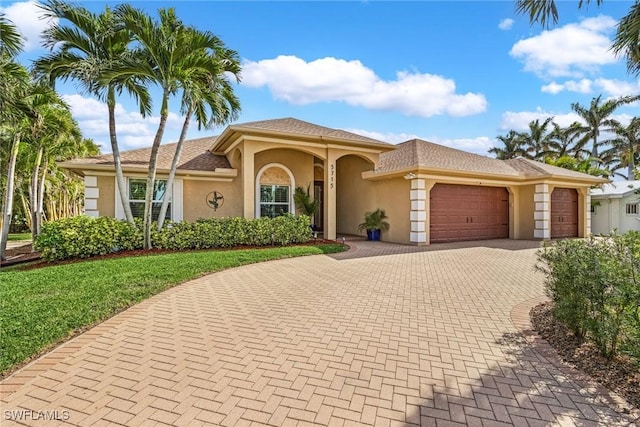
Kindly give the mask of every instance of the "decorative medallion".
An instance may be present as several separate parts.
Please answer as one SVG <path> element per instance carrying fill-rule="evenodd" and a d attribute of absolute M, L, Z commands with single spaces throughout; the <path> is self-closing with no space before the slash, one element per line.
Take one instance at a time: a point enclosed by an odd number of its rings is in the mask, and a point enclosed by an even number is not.
<path fill-rule="evenodd" d="M 221 192 L 213 191 L 206 195 L 206 201 L 207 205 L 215 211 L 223 206 L 224 202 L 224 197 Z"/>

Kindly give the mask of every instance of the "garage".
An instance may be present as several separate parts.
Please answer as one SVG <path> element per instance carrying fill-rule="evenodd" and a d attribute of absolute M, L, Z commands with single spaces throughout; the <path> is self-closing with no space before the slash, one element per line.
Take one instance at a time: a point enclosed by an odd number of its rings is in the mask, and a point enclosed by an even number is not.
<path fill-rule="evenodd" d="M 509 195 L 507 189 L 503 187 L 497 187 L 443 184 L 437 184 L 430 190 L 430 242 L 434 243 L 509 238 Z"/>
<path fill-rule="evenodd" d="M 563 188 L 555 188 L 552 193 L 551 198 L 551 238 L 563 238 L 578 237 L 578 194 L 575 189 Z"/>

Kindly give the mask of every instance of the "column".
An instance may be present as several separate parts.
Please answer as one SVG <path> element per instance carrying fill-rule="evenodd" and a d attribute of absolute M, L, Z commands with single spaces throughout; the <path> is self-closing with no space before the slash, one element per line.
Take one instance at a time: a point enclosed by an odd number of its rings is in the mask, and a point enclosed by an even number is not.
<path fill-rule="evenodd" d="M 418 245 L 427 243 L 426 223 L 427 215 L 426 209 L 427 209 L 426 199 L 427 197 L 426 184 L 424 179 L 414 179 L 411 179 L 410 200 L 411 205 L 410 218 L 411 225 L 410 232 L 410 242 L 418 244 Z"/>
<path fill-rule="evenodd" d="M 85 195 L 84 204 L 84 209 L 85 215 L 93 217 L 99 217 L 99 212 L 97 204 L 99 196 L 99 190 L 97 180 L 97 176 L 85 176 L 84 179 L 85 188 L 84 197 Z"/>
<path fill-rule="evenodd" d="M 325 238 L 331 240 L 335 240 L 337 234 L 336 230 L 337 224 L 336 218 L 337 200 L 336 196 L 337 184 L 337 155 L 334 150 L 328 148 L 324 172 L 325 186 L 325 223 L 326 227 L 324 231 Z"/>
<path fill-rule="evenodd" d="M 535 186 L 534 201 L 534 238 L 547 239 L 551 239 L 550 219 L 551 221 L 551 209 L 549 185 L 547 184 L 538 184 Z"/>
<path fill-rule="evenodd" d="M 254 164 L 254 151 L 247 146 L 249 145 L 245 142 L 242 154 L 242 162 L 243 208 L 243 217 L 248 219 L 251 218 L 255 218 L 256 204 L 256 197 L 255 190 L 256 186 Z"/>

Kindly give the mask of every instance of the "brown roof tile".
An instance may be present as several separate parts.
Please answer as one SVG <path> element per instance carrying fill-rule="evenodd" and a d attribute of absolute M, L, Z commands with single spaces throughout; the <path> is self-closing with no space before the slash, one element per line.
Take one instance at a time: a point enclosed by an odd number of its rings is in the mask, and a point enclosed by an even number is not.
<path fill-rule="evenodd" d="M 397 145 L 399 149 L 381 154 L 380 159 L 380 165 L 375 172 L 387 172 L 411 168 L 430 168 L 507 175 L 518 175 L 517 171 L 509 165 L 500 160 L 463 151 L 418 139 L 414 139 Z"/>
<path fill-rule="evenodd" d="M 318 136 L 325 136 L 329 137 L 356 141 L 383 144 L 387 144 L 381 141 L 339 129 L 334 129 L 318 125 L 289 117 L 285 118 L 241 123 L 230 126 L 232 128 L 236 127 L 241 128 L 251 128 L 263 130 L 303 135 Z"/>
<path fill-rule="evenodd" d="M 197 139 L 188 140 L 184 142 L 183 149 L 178 170 L 212 171 L 218 168 L 231 168 L 230 164 L 225 156 L 212 154 L 209 149 L 217 137 L 206 137 Z M 134 166 L 147 167 L 150 155 L 151 147 L 131 150 L 121 152 L 121 158 L 123 166 Z M 158 154 L 158 169 L 170 169 L 177 143 L 161 144 Z M 110 153 L 105 155 L 76 159 L 70 162 L 79 165 L 113 165 L 113 157 Z"/>
<path fill-rule="evenodd" d="M 518 157 L 520 158 L 505 160 L 504 162 L 508 164 L 516 170 L 527 176 L 542 176 L 551 175 L 572 178 L 585 178 L 587 175 L 583 173 L 555 166 L 529 159 Z"/>

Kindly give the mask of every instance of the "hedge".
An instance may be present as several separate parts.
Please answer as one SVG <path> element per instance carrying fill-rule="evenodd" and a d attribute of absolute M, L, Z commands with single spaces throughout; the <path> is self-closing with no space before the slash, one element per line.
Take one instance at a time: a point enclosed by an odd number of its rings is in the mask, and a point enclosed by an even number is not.
<path fill-rule="evenodd" d="M 236 217 L 206 219 L 193 222 L 167 222 L 161 231 L 153 227 L 152 240 L 154 248 L 173 250 L 206 249 L 245 246 L 285 245 L 310 241 L 312 234 L 309 217 L 303 216 L 284 215 L 274 218 L 247 219 Z M 89 217 L 85 215 L 44 223 L 41 234 L 35 239 L 34 248 L 41 252 L 43 259 L 50 261 L 78 258 L 85 258 L 127 250 L 143 249 L 143 241 L 140 222 L 134 224 L 108 217 Z"/>
<path fill-rule="evenodd" d="M 611 358 L 620 352 L 626 353 L 640 361 L 640 232 L 632 231 L 622 235 L 614 234 L 609 237 L 593 237 L 586 239 L 570 239 L 547 244 L 538 252 L 538 268 L 546 274 L 545 289 L 547 294 L 553 301 L 553 314 L 563 322 L 579 337 L 593 341 L 604 355 Z"/>

